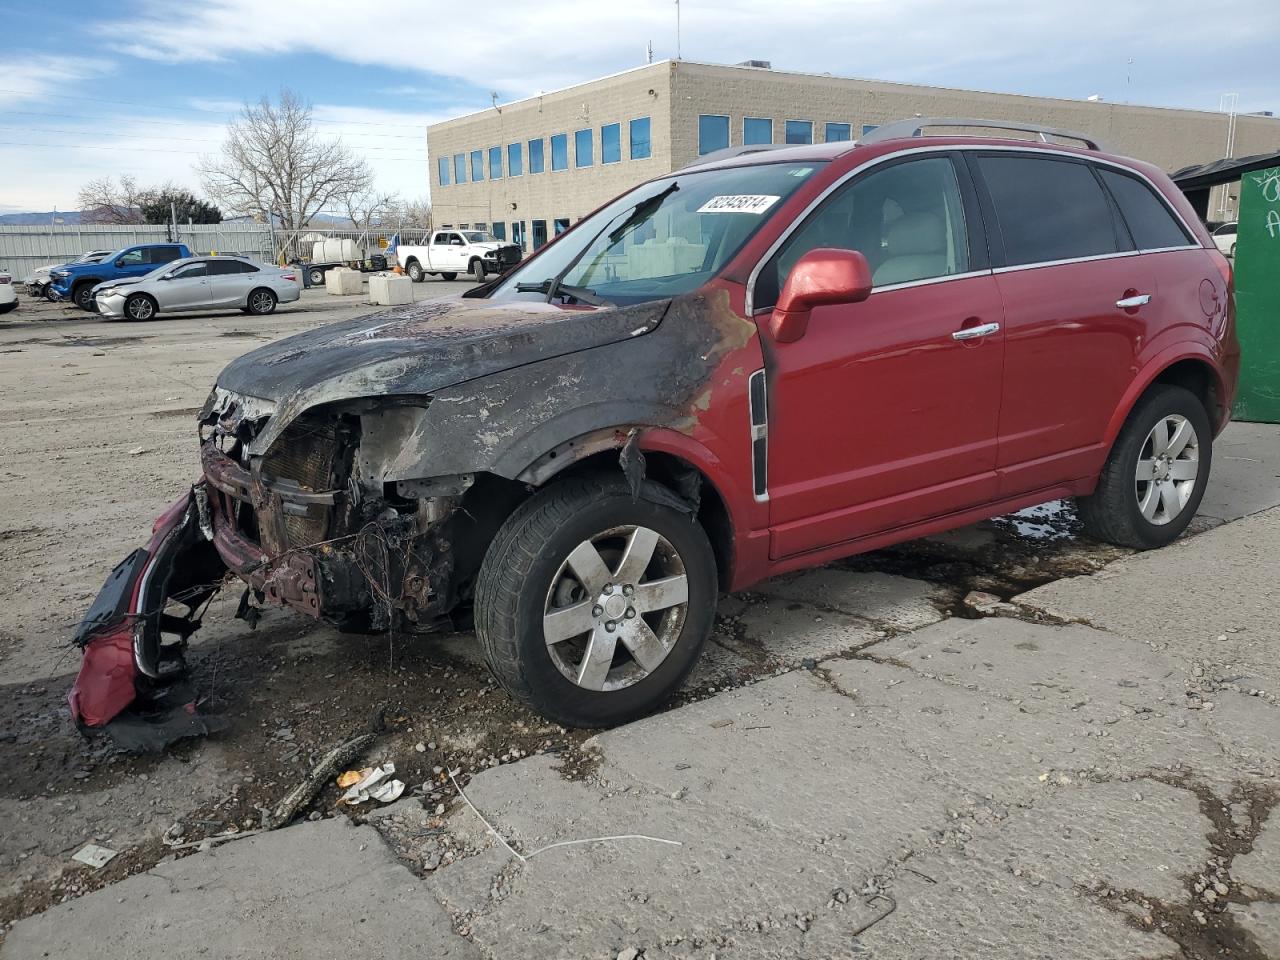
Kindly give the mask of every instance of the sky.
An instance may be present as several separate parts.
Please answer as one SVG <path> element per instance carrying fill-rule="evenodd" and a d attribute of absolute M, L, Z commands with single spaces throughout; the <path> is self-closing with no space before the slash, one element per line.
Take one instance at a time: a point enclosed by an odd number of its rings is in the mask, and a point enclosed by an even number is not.
<path fill-rule="evenodd" d="M 490 106 L 492 92 L 506 102 L 641 65 L 650 41 L 655 57 L 728 63 L 763 58 L 779 69 L 1017 93 L 1218 110 L 1223 93 L 1237 92 L 1240 111 L 1280 110 L 1280 71 L 1275 67 L 1280 5 L 1272 0 L 1221 0 L 1215 6 L 1189 0 L 971 0 L 964 4 L 925 0 L 682 0 L 679 33 L 673 0 L 531 0 L 501 5 L 493 16 L 472 16 L 457 2 L 385 0 L 363 5 L 336 0 L 291 4 L 267 0 L 201 0 L 197 3 L 62 0 L 46 12 L 26 0 L 0 0 L 0 19 L 9 42 L 0 45 L 0 213 L 74 208 L 78 188 L 92 178 L 130 174 L 145 186 L 172 180 L 200 193 L 194 166 L 201 155 L 216 155 L 226 128 L 244 103 L 289 87 L 313 104 L 318 130 L 341 139 L 370 162 L 380 189 L 412 200 L 428 196 L 425 126 Z"/>

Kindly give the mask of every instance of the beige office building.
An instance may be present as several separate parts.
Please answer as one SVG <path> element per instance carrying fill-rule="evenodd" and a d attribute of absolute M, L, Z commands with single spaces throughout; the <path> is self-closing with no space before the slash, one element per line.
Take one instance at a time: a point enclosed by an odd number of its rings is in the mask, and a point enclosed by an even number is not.
<path fill-rule="evenodd" d="M 437 226 L 482 227 L 533 250 L 597 206 L 638 183 L 694 163 L 701 154 L 744 143 L 804 143 L 855 139 L 879 124 L 910 117 L 975 117 L 1045 125 L 1088 133 L 1116 152 L 1145 159 L 1168 171 L 1226 157 L 1229 137 L 1234 136 L 1233 157 L 1280 150 L 1280 118 L 993 93 L 779 71 L 756 65 L 725 66 L 683 61 L 663 61 L 436 124 L 428 128 L 433 214 Z M 1210 198 L 1208 220 L 1234 220 L 1234 196 L 1220 190 Z"/>

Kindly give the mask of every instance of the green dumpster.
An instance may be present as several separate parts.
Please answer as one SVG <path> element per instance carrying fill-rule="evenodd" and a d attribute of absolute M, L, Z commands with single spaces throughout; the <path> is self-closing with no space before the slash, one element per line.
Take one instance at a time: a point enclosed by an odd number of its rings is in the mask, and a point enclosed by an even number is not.
<path fill-rule="evenodd" d="M 1238 420 L 1280 423 L 1280 166 L 1266 170 L 1247 173 L 1242 177 L 1236 257 L 1234 272 L 1237 310 L 1237 329 L 1242 352 L 1242 363 L 1234 416 Z"/>

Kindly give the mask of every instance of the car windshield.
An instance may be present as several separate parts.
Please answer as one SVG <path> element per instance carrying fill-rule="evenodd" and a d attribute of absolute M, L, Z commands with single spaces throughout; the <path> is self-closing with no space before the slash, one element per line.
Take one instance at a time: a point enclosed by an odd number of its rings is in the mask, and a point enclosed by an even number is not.
<path fill-rule="evenodd" d="M 798 163 L 770 163 L 677 174 L 649 182 L 624 195 L 580 223 L 526 265 L 513 272 L 491 295 L 493 299 L 553 297 L 558 293 L 587 302 L 635 303 L 670 297 L 695 290 L 716 275 L 794 191 L 822 166 L 822 161 Z"/>
<path fill-rule="evenodd" d="M 465 235 L 469 242 L 474 243 L 492 242 L 496 239 L 487 232 L 481 231 L 466 231 Z"/>

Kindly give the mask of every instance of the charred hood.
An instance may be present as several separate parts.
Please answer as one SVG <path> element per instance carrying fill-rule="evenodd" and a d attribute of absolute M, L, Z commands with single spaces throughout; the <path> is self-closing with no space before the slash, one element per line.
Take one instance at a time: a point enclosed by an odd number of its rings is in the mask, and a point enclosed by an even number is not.
<path fill-rule="evenodd" d="M 572 309 L 537 302 L 446 299 L 413 304 L 311 330 L 272 343 L 245 354 L 228 365 L 220 375 L 216 386 L 227 393 L 266 401 L 275 410 L 266 429 L 251 446 L 259 454 L 303 411 L 320 405 L 371 397 L 428 396 L 435 391 L 522 365 L 643 335 L 656 327 L 669 305 L 669 300 L 618 308 Z"/>

